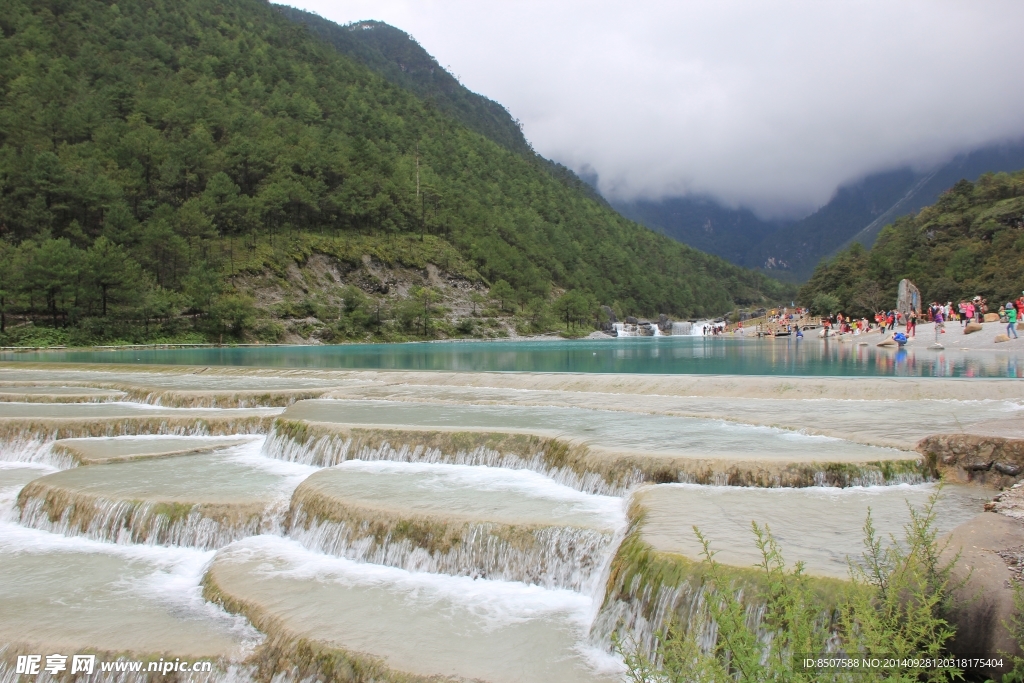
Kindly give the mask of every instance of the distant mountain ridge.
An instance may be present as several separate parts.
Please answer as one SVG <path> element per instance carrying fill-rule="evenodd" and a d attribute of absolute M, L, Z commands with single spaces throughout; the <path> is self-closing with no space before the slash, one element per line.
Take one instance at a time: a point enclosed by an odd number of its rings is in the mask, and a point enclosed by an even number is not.
<path fill-rule="evenodd" d="M 629 202 L 613 202 L 613 207 L 626 217 L 679 241 L 737 264 L 745 262 L 752 241 L 761 242 L 784 226 L 783 222 L 764 221 L 747 209 L 733 209 L 723 206 L 710 197 L 678 197 L 661 200 L 637 200 Z"/>
<path fill-rule="evenodd" d="M 830 201 L 813 213 L 797 221 L 784 222 L 764 221 L 748 210 L 725 207 L 709 197 L 673 197 L 660 200 L 615 201 L 611 204 L 624 215 L 677 240 L 722 257 L 735 264 L 761 270 L 783 280 L 801 282 L 807 279 L 821 259 L 833 255 L 855 241 L 869 248 L 883 227 L 936 202 L 940 195 L 962 179 L 974 181 L 987 172 L 1010 172 L 1024 168 L 1024 142 L 988 146 L 962 155 L 927 171 L 916 171 L 908 167 L 872 174 L 838 188 Z"/>

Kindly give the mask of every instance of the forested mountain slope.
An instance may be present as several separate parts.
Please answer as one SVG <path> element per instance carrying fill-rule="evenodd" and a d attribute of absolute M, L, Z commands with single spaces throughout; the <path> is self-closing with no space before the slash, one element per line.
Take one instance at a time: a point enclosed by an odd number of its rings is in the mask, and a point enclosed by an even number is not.
<path fill-rule="evenodd" d="M 869 251 L 857 242 L 830 260 L 819 265 L 799 295 L 800 303 L 818 308 L 839 308 L 855 316 L 895 306 L 898 282 L 907 277 L 918 286 L 925 301 L 955 302 L 978 295 L 986 297 L 992 306 L 1020 296 L 1024 281 L 1024 171 L 1013 173 L 985 174 L 975 183 L 964 180 L 942 195 L 937 202 L 913 216 L 903 217 L 883 229 Z"/>
<path fill-rule="evenodd" d="M 784 293 L 777 283 L 671 241 L 623 218 L 528 159 L 475 132 L 433 105 L 346 57 L 260 0 L 113 2 L 97 0 L 10 1 L 0 19 L 0 302 L 4 326 L 30 322 L 81 331 L 79 340 L 204 336 L 282 336 L 280 321 L 303 320 L 332 327 L 325 340 L 396 334 L 433 336 L 425 313 L 420 329 L 405 302 L 444 314 L 444 293 L 460 282 L 475 292 L 503 280 L 501 310 L 512 300 L 539 326 L 562 291 L 575 294 L 574 317 L 586 318 L 595 303 L 611 303 L 622 312 L 702 316 Z"/>
<path fill-rule="evenodd" d="M 401 30 L 379 21 L 364 21 L 349 25 L 342 26 L 309 12 L 286 6 L 277 6 L 277 10 L 289 20 L 302 24 L 313 34 L 331 45 L 340 52 L 383 76 L 387 80 L 406 89 L 455 118 L 468 127 L 512 151 L 531 151 L 519 125 L 503 106 L 465 88 L 408 34 Z"/>
<path fill-rule="evenodd" d="M 369 20 L 346 25 L 339 25 L 316 14 L 283 5 L 275 5 L 276 9 L 289 20 L 304 25 L 312 34 L 330 44 L 338 51 L 363 65 L 392 83 L 415 94 L 429 106 L 435 106 L 470 129 L 477 132 L 509 150 L 520 154 L 565 183 L 602 203 L 607 203 L 599 193 L 564 166 L 536 154 L 524 136 L 520 124 L 501 104 L 469 90 L 444 68 L 406 32 L 382 22 Z"/>

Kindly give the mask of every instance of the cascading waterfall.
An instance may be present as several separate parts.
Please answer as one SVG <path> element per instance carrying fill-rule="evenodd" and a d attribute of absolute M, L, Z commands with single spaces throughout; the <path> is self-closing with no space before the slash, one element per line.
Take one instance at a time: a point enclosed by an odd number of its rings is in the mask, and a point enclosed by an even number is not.
<path fill-rule="evenodd" d="M 145 435 L 158 435 L 192 437 L 231 435 L 252 435 L 263 434 L 269 431 L 272 417 L 256 417 L 209 419 L 151 418 L 121 418 L 97 421 L 82 420 L 62 421 L 68 423 L 56 425 L 47 420 L 9 420 L 8 424 L 0 426 L 0 460 L 41 463 L 62 469 L 69 469 L 78 465 L 77 459 L 71 454 L 52 448 L 56 440 L 72 438 L 107 437 Z"/>
<path fill-rule="evenodd" d="M 666 336 L 660 329 L 657 323 L 644 322 L 640 323 L 627 323 L 617 322 L 612 324 L 612 329 L 616 332 L 615 337 L 641 337 L 650 336 L 657 337 Z M 674 335 L 674 332 L 669 333 Z"/>
<path fill-rule="evenodd" d="M 672 322 L 671 335 L 674 336 L 687 336 L 691 334 L 693 324 L 689 322 Z"/>
<path fill-rule="evenodd" d="M 78 465 L 77 459 L 70 454 L 53 450 L 55 435 L 26 434 L 18 435 L 0 442 L 0 460 L 8 462 L 18 462 L 42 464 L 61 470 L 66 470 Z"/>
<path fill-rule="evenodd" d="M 856 471 L 853 475 L 845 478 L 841 485 L 845 487 L 860 487 L 883 486 L 907 484 L 921 484 L 931 480 L 921 471 L 886 472 L 875 469 L 857 468 L 849 468 Z M 814 486 L 827 487 L 836 486 L 836 477 L 834 473 L 826 471 L 819 471 L 814 474 Z"/>
<path fill-rule="evenodd" d="M 197 548 L 205 550 L 219 548 L 241 538 L 262 533 L 281 533 L 286 509 L 284 502 L 274 505 L 246 506 L 158 503 L 106 499 L 28 484 L 18 497 L 18 521 L 24 526 L 67 536 L 82 536 L 98 541 L 122 544 L 162 545 Z"/>
<path fill-rule="evenodd" d="M 650 584 L 642 582 L 640 576 L 634 576 L 629 586 L 623 587 L 628 599 L 617 596 L 607 601 L 600 609 L 591 627 L 590 641 L 602 650 L 611 651 L 615 637 L 624 643 L 628 643 L 649 656 L 656 652 L 660 632 L 669 621 L 675 620 L 687 630 L 694 626 L 704 599 L 704 587 L 693 588 L 688 582 L 678 586 L 653 588 Z"/>
<path fill-rule="evenodd" d="M 711 334 L 716 326 L 715 322 L 711 320 L 699 320 L 691 324 L 689 334 L 692 336 L 702 336 Z"/>
<path fill-rule="evenodd" d="M 262 452 L 267 457 L 318 467 L 332 467 L 348 460 L 409 462 L 481 466 L 519 470 L 529 470 L 545 475 L 558 483 L 586 493 L 605 495 L 621 495 L 631 487 L 644 479 L 640 471 L 631 472 L 617 482 L 608 482 L 601 474 L 594 472 L 579 472 L 569 467 L 551 467 L 541 452 L 529 457 L 501 452 L 482 446 L 467 450 L 446 451 L 440 448 L 404 444 L 395 447 L 386 441 L 376 446 L 366 446 L 355 438 L 341 434 L 330 434 L 298 440 L 280 430 L 275 426 L 265 441 Z"/>
<path fill-rule="evenodd" d="M 494 496 L 477 505 L 490 490 L 512 491 L 516 482 L 501 481 L 502 489 L 474 473 L 465 488 L 475 488 L 477 509 L 424 513 L 403 497 L 392 476 L 380 469 L 392 489 L 389 501 L 364 500 L 333 518 L 296 493 L 284 501 L 284 488 L 244 498 L 234 490 L 208 503 L 141 501 L 86 487 L 68 489 L 34 480 L 21 490 L 13 514 L 2 521 L 45 532 L 124 546 L 177 546 L 182 549 L 217 550 L 250 536 L 272 536 L 296 556 L 306 557 L 306 551 L 362 564 L 368 575 L 385 567 L 417 574 L 439 574 L 438 583 L 454 577 L 532 584 L 529 590 L 571 591 L 592 599 L 589 643 L 610 652 L 614 633 L 648 653 L 655 652 L 659 631 L 673 617 L 686 626 L 706 628 L 706 597 L 700 581 L 684 575 L 681 581 L 661 583 L 638 571 L 631 573 L 616 565 L 630 536 L 613 521 L 607 528 L 552 515 L 548 522 L 523 514 L 524 521 L 492 521 Z M 118 418 L 92 425 L 82 421 L 25 421 L 16 430 L 11 422 L 0 448 L 0 459 L 69 469 L 90 461 L 59 445 L 58 437 L 142 434 L 192 435 L 270 433 L 261 446 L 254 442 L 246 456 L 262 461 L 251 466 L 284 479 L 311 476 L 290 462 L 330 469 L 352 460 L 473 466 L 535 472 L 584 494 L 626 495 L 638 481 L 691 480 L 722 485 L 751 482 L 733 471 L 685 472 L 667 459 L 658 461 L 659 471 L 629 463 L 617 470 L 587 471 L 611 460 L 599 447 L 589 451 L 544 437 L 515 440 L 500 434 L 466 433 L 423 432 L 423 443 L 417 442 L 416 430 L 361 429 L 282 420 L 272 427 L 268 417 L 230 419 Z M 819 486 L 858 486 L 922 482 L 923 469 L 898 470 L 880 463 L 840 463 L 832 470 L 812 462 L 798 472 L 769 472 L 757 483 L 770 486 L 814 483 Z M 242 667 L 217 672 L 212 680 L 250 680 L 255 671 Z M 703 323 L 673 323 L 672 334 L 699 334 Z M 57 477 L 99 472 L 109 464 L 91 464 Z M 0 682 L 14 680 L 0 650 Z M 761 607 L 749 605 L 748 620 L 760 621 Z M 452 501 L 451 487 L 434 485 L 440 490 Z M 714 641 L 714 630 L 703 634 L 708 644 Z M 541 494 L 552 495 L 540 485 L 533 484 Z M 310 678 L 294 669 L 294 679 Z M 497 476 L 514 479 L 507 471 Z"/>
<path fill-rule="evenodd" d="M 449 549 L 432 552 L 393 532 L 380 540 L 356 525 L 343 522 L 313 522 L 300 508 L 287 534 L 311 550 L 367 563 L 385 565 L 414 571 L 529 583 L 551 589 L 565 588 L 590 595 L 612 544 L 613 534 L 590 529 L 567 527 L 534 528 L 515 534 L 518 538 L 507 539 L 501 524 L 473 523 L 462 525 Z"/>

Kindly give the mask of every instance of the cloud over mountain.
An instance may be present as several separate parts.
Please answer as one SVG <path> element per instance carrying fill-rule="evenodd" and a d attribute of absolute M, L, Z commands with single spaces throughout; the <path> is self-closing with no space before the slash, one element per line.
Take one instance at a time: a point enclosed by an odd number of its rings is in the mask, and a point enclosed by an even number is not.
<path fill-rule="evenodd" d="M 545 1 L 500 2 L 377 0 L 300 0 L 295 4 L 338 22 L 375 18 L 407 30 L 470 88 L 502 103 L 523 122 L 526 134 L 540 153 L 580 170 L 588 164 L 599 176 L 602 191 L 615 199 L 705 192 L 728 203 L 748 205 L 767 215 L 804 211 L 826 202 L 837 185 L 871 172 L 907 164 L 927 165 L 990 142 L 1024 137 L 1024 89 L 1018 66 L 1024 62 L 1024 43 L 1018 32 L 1024 21 L 1024 4 L 1014 0 L 968 3 L 940 0 L 822 2 L 619 2 Z"/>

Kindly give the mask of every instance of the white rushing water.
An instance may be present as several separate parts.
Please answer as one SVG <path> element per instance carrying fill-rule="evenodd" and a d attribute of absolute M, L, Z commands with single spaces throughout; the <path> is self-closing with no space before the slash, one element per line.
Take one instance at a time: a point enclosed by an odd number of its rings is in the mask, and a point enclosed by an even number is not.
<path fill-rule="evenodd" d="M 501 680 L 616 680 L 618 660 L 588 645 L 587 630 L 596 608 L 593 595 L 624 519 L 621 498 L 583 494 L 533 472 L 481 467 L 352 461 L 330 471 L 264 457 L 262 438 L 248 438 L 246 442 L 213 452 L 83 466 L 60 472 L 44 464 L 7 462 L 0 466 L 0 490 L 5 511 L 0 533 L 0 569 L 12 584 L 0 591 L 0 601 L 20 614 L 0 611 L 11 628 L 0 627 L 0 642 L 17 643 L 21 637 L 71 651 L 88 648 L 143 652 L 161 651 L 184 657 L 242 657 L 260 638 L 244 621 L 202 601 L 199 583 L 213 552 L 166 545 L 181 538 L 134 538 L 99 524 L 87 529 L 73 529 L 69 518 L 45 523 L 39 510 L 13 510 L 18 489 L 30 481 L 76 495 L 94 496 L 108 506 L 98 518 L 109 521 L 118 506 L 134 501 L 203 501 L 221 506 L 280 499 L 315 472 L 335 480 L 325 489 L 348 502 L 461 520 L 499 520 L 499 524 L 528 528 L 539 540 L 540 554 L 495 552 L 495 544 L 470 542 L 441 559 L 407 553 L 407 569 L 392 567 L 399 544 L 390 544 L 388 553 L 351 560 L 309 550 L 273 531 L 231 544 L 224 555 L 234 565 L 239 552 L 272 548 L 228 585 L 262 605 L 267 596 L 287 602 L 303 628 L 314 625 L 316 638 L 326 644 L 381 656 L 399 670 Z M 156 449 L 143 438 L 88 440 L 98 454 L 104 442 L 119 454 Z M 190 544 L 214 548 L 233 539 L 208 533 Z M 324 527 L 292 531 L 312 548 Z M 489 521 L 476 525 L 476 538 L 486 540 Z M 482 579 L 504 573 L 529 581 Z M 60 619 L 61 609 L 74 609 L 73 619 Z M 524 660 L 522 647 L 537 655 Z"/>
<path fill-rule="evenodd" d="M 19 521 L 26 526 L 68 535 L 82 535 L 97 540 L 120 543 L 138 543 L 196 547 L 207 549 L 219 547 L 239 538 L 280 528 L 291 492 L 314 468 L 265 458 L 260 454 L 263 438 L 258 438 L 216 453 L 173 456 L 75 468 L 42 477 L 34 484 L 33 495 L 21 499 Z"/>
<path fill-rule="evenodd" d="M 418 571 L 522 581 L 552 588 L 571 588 L 592 595 L 616 535 L 626 524 L 622 498 L 585 494 L 531 471 L 488 467 L 352 460 L 308 478 L 298 494 L 289 535 L 314 550 L 361 561 Z M 450 539 L 425 548 L 420 533 L 402 534 L 411 524 Z M 326 507 L 347 513 L 343 521 L 319 518 L 315 511 Z M 302 502 L 312 502 L 313 513 L 303 509 Z"/>

